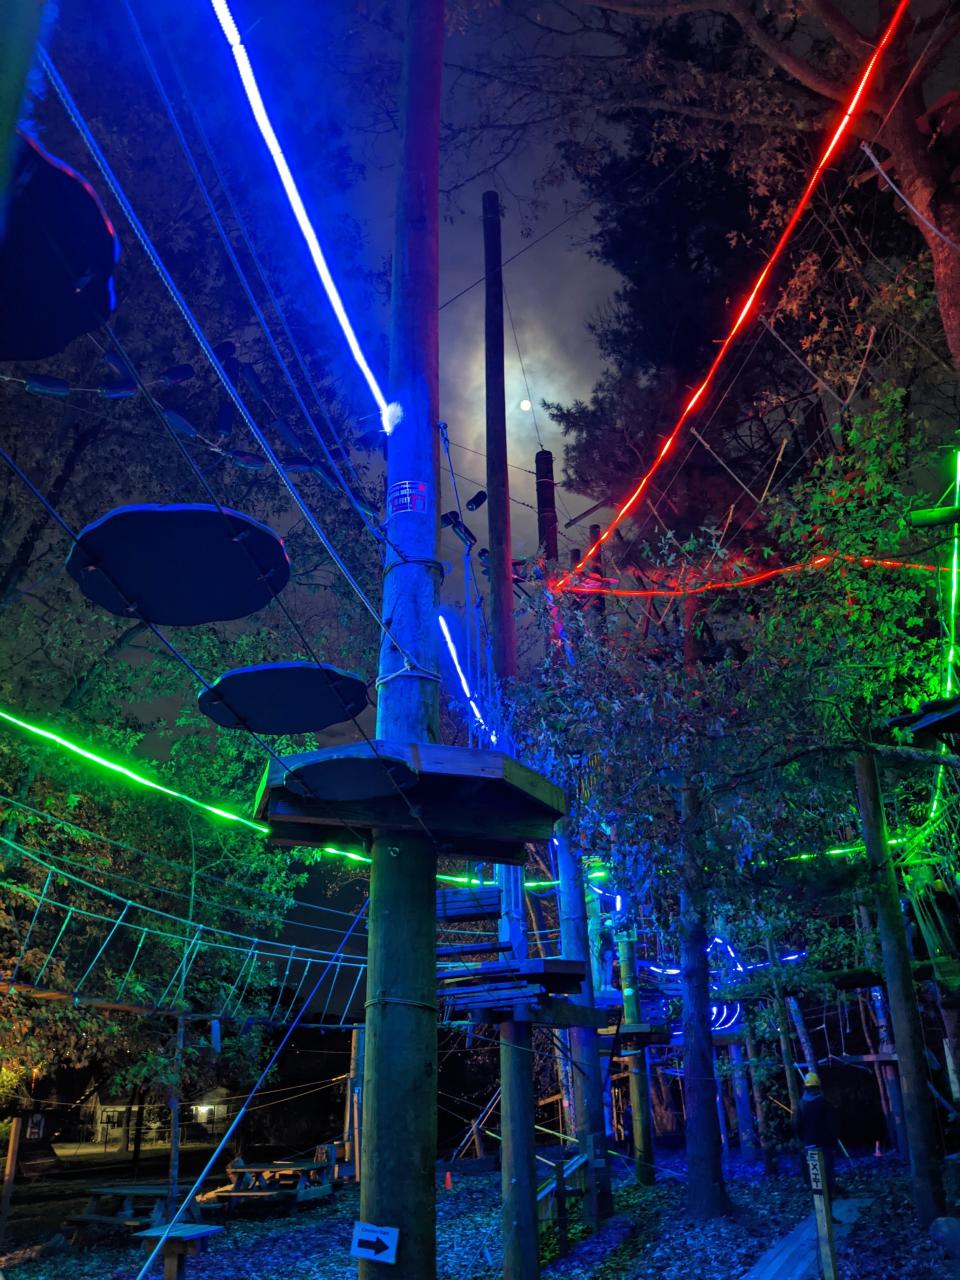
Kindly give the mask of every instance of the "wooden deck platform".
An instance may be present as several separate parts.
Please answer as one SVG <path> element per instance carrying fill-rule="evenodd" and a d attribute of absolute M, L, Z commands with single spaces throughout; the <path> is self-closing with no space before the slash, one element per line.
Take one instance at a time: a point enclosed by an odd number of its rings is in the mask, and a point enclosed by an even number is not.
<path fill-rule="evenodd" d="M 742 1276 L 740 1280 L 818 1280 L 820 1273 L 818 1258 L 815 1216 L 812 1211 L 808 1217 L 767 1251 L 750 1270 Z M 871 1202 L 866 1198 L 837 1199 L 832 1206 L 835 1221 L 834 1238 L 838 1244 L 848 1234 L 862 1209 Z"/>

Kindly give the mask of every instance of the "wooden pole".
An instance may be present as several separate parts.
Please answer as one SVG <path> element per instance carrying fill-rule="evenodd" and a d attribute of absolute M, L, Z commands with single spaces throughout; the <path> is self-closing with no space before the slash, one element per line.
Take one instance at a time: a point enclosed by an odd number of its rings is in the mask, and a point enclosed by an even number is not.
<path fill-rule="evenodd" d="M 878 765 L 874 756 L 864 754 L 855 759 L 855 776 L 864 839 L 874 891 L 884 972 L 897 1051 L 905 1122 L 910 1155 L 912 1193 L 917 1213 L 925 1227 L 944 1212 L 941 1154 L 938 1143 L 933 1101 L 926 1085 L 927 1077 L 922 1026 L 915 992 L 895 870 L 890 855 Z"/>
<path fill-rule="evenodd" d="M 178 1015 L 177 1021 L 174 1060 L 175 1076 L 168 1093 L 168 1102 L 170 1131 L 169 1183 L 167 1209 L 167 1221 L 171 1221 L 179 1206 L 179 1173 L 181 1144 L 180 1139 L 180 1121 L 182 1082 L 181 1078 L 183 1061 L 185 1034 L 185 1019 Z"/>
<path fill-rule="evenodd" d="M 0 1241 L 4 1238 L 7 1228 L 12 1194 L 14 1186 L 19 1148 L 23 1129 L 24 1117 L 18 1114 L 11 1118 L 4 1168 L 2 1196 L 0 1200 Z"/>
<path fill-rule="evenodd" d="M 492 652 L 494 672 L 500 681 L 512 680 L 518 674 L 513 603 L 513 585 L 504 370 L 504 331 L 500 202 L 496 191 L 486 191 L 482 196 L 485 284 L 486 462 Z M 536 1195 L 532 1023 L 513 1020 L 500 1025 L 501 1115 L 502 1158 L 501 1173 L 505 1280 L 535 1280 L 539 1273 L 539 1240 Z M 508 957 L 520 962 L 528 957 L 522 867 L 499 866 L 496 871 L 502 899 L 500 940 L 509 944 Z"/>
<path fill-rule="evenodd" d="M 612 1214 L 613 1204 L 609 1164 L 606 1154 L 603 1101 L 603 1080 L 596 1029 L 589 1027 L 572 1027 L 569 1032 L 574 1092 L 574 1107 L 578 1147 L 581 1154 L 594 1154 L 588 1173 L 587 1215 L 595 1222 Z M 556 830 L 556 846 L 559 883 L 558 894 L 562 953 L 565 958 L 585 961 L 585 979 L 580 993 L 571 997 L 573 1002 L 592 1009 L 594 1005 L 593 979 L 589 953 L 589 942 L 582 861 L 571 849 L 565 823 L 558 823 Z"/>
<path fill-rule="evenodd" d="M 400 93 L 401 164 L 396 205 L 390 344 L 390 396 L 402 406 L 403 418 L 387 439 L 387 551 L 381 613 L 396 643 L 384 637 L 379 654 L 377 738 L 397 742 L 430 742 L 439 740 L 437 609 L 442 570 L 439 561 L 439 457 L 438 280 L 440 95 L 444 30 L 444 0 L 408 0 L 400 23 L 405 37 Z M 436 1269 L 435 1229 L 437 1110 L 435 843 L 428 829 L 416 832 L 375 831 L 371 855 L 360 1215 L 365 1222 L 401 1230 L 393 1280 L 434 1280 Z M 383 1265 L 371 1260 L 359 1261 L 361 1280 L 378 1280 Z"/>
<path fill-rule="evenodd" d="M 818 1242 L 818 1251 L 822 1280 L 838 1280 L 838 1275 L 833 1236 L 830 1196 L 823 1151 L 816 1148 L 808 1148 L 806 1154 L 811 1188 L 813 1192 Z"/>
<path fill-rule="evenodd" d="M 558 544 L 558 523 L 557 519 L 553 453 L 542 448 L 535 456 L 536 494 L 539 545 L 547 561 L 554 562 L 559 559 Z"/>
<path fill-rule="evenodd" d="M 732 1042 L 729 1047 L 732 1070 L 733 1086 L 741 1153 L 752 1159 L 759 1154 L 754 1126 L 746 1068 L 744 1064 L 742 1046 Z"/>
<path fill-rule="evenodd" d="M 653 1185 L 655 1181 L 655 1167 L 653 1145 L 653 1131 L 646 1048 L 632 1054 L 628 1059 L 628 1079 L 629 1097 L 632 1116 L 632 1136 L 634 1151 L 635 1178 L 639 1185 Z M 637 985 L 636 942 L 633 933 L 621 932 L 617 939 L 619 953 L 624 1022 L 629 1025 L 641 1022 Z"/>

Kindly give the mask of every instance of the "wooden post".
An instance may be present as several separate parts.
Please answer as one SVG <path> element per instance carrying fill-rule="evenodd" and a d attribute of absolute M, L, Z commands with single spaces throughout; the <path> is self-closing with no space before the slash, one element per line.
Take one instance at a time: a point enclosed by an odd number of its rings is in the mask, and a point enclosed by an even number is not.
<path fill-rule="evenodd" d="M 555 1193 L 556 1217 L 558 1236 L 558 1254 L 562 1257 L 566 1255 L 568 1250 L 568 1223 L 565 1182 L 565 1161 L 561 1155 L 561 1159 L 555 1162 L 555 1169 L 556 1189 Z"/>
<path fill-rule="evenodd" d="M 8 1222 L 11 1200 L 15 1179 L 19 1148 L 23 1128 L 24 1118 L 18 1114 L 11 1118 L 4 1168 L 2 1196 L 0 1200 L 0 1241 L 5 1235 Z"/>
<path fill-rule="evenodd" d="M 557 520 L 553 454 L 548 450 L 540 449 L 535 456 L 536 494 L 539 545 L 547 562 L 555 562 L 559 559 L 558 544 L 558 520 Z"/>
<path fill-rule="evenodd" d="M 729 1048 L 732 1070 L 733 1086 L 741 1153 L 748 1158 L 755 1158 L 759 1153 L 753 1121 L 746 1068 L 744 1064 L 742 1046 L 737 1043 L 731 1043 Z"/>
<path fill-rule="evenodd" d="M 884 972 L 897 1051 L 906 1128 L 910 1154 L 912 1194 L 917 1212 L 925 1228 L 944 1211 L 941 1153 L 938 1143 L 933 1101 L 927 1088 L 923 1033 L 914 987 L 895 870 L 891 861 L 878 766 L 875 757 L 861 754 L 855 760 L 855 776 L 863 832 L 875 896 Z"/>
<path fill-rule="evenodd" d="M 771 1137 L 759 1069 L 760 1063 L 756 1043 L 748 1031 L 745 1035 L 745 1043 L 750 1063 L 750 1075 L 757 1126 L 757 1132 L 763 1155 L 765 1172 L 769 1174 L 777 1173 L 778 1162 L 777 1153 Z"/>
<path fill-rule="evenodd" d="M 500 205 L 498 192 L 486 191 L 482 198 L 485 286 L 486 464 L 490 584 L 491 634 L 494 672 L 501 682 L 515 678 L 517 672 L 505 399 L 503 298 Z M 536 1195 L 532 1023 L 512 1021 L 500 1025 L 501 1115 L 502 1158 L 501 1173 L 505 1280 L 535 1280 L 539 1274 L 539 1245 Z M 509 957 L 519 961 L 527 958 L 527 937 L 523 895 L 523 873 L 521 867 L 499 866 L 496 874 L 502 897 L 500 940 L 510 945 Z"/>
<path fill-rule="evenodd" d="M 647 1049 L 632 1052 L 628 1059 L 628 1086 L 632 1119 L 635 1177 L 639 1185 L 651 1185 L 655 1184 L 655 1168 L 653 1146 L 653 1133 L 647 1060 Z M 624 1023 L 629 1024 L 640 1023 L 640 1010 L 637 990 L 636 939 L 632 933 L 621 932 L 617 938 L 619 954 Z"/>
<path fill-rule="evenodd" d="M 351 1054 L 344 1113 L 344 1159 L 359 1168 L 359 1134 L 360 1130 L 359 1117 L 361 1107 L 365 1041 L 363 1028 L 355 1028 L 351 1033 Z M 355 1181 L 359 1181 L 359 1177 L 355 1173 Z"/>
<path fill-rule="evenodd" d="M 817 1231 L 818 1251 L 822 1280 L 837 1280 L 838 1275 L 833 1236 L 830 1196 L 823 1151 L 816 1148 L 807 1148 L 806 1155 L 811 1188 L 813 1192 Z"/>
<path fill-rule="evenodd" d="M 181 1014 L 177 1019 L 175 1050 L 174 1057 L 175 1077 L 168 1094 L 168 1104 L 170 1123 L 169 1183 L 167 1207 L 167 1221 L 171 1221 L 179 1206 L 179 1172 L 181 1144 L 180 1139 L 180 1120 L 182 1084 L 181 1080 L 185 1035 L 185 1019 Z"/>
<path fill-rule="evenodd" d="M 404 413 L 387 441 L 387 549 L 381 613 L 396 643 L 384 637 L 379 654 L 377 738 L 408 743 L 439 740 L 437 609 L 442 568 L 439 564 L 439 487 L 438 268 L 440 92 L 444 30 L 444 0 L 408 0 L 399 24 L 405 38 L 400 93 L 401 162 L 396 205 L 390 345 L 390 393 Z M 426 813 L 424 832 L 375 831 L 371 857 L 360 1212 L 364 1222 L 400 1228 L 399 1246 L 392 1280 L 434 1280 L 436 1269 L 436 1101 L 437 1055 L 436 1002 L 436 849 Z M 377 1280 L 384 1268 L 372 1259 L 359 1261 L 361 1280 Z"/>
<path fill-rule="evenodd" d="M 716 1094 L 716 1102 L 722 1152 L 729 1157 L 729 1131 L 725 1103 L 723 1095 L 723 1078 L 719 1069 L 719 1056 L 715 1047 L 713 1053 L 713 1067 L 717 1085 Z"/>
<path fill-rule="evenodd" d="M 576 1131 L 579 1153 L 589 1155 L 591 1148 L 602 1153 L 602 1161 L 588 1169 L 588 1189 L 587 1214 L 595 1221 L 610 1216 L 613 1210 L 610 1170 L 606 1154 L 603 1105 L 603 1083 L 597 1031 L 589 1027 L 572 1027 L 569 1032 L 572 1066 Z M 556 826 L 556 846 L 559 883 L 558 894 L 562 953 L 565 958 L 585 961 L 585 979 L 580 994 L 571 997 L 572 1001 L 588 1008 L 594 1008 L 593 980 L 590 959 L 582 861 L 571 849 L 564 822 Z"/>

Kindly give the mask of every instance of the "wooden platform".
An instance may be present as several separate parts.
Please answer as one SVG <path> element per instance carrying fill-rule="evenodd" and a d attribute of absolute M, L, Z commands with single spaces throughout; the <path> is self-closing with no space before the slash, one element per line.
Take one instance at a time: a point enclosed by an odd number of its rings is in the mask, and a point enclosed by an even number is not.
<path fill-rule="evenodd" d="M 818 1280 L 820 1273 L 817 1251 L 815 1215 L 812 1211 L 809 1217 L 767 1251 L 750 1270 L 742 1275 L 741 1280 Z M 834 1226 L 834 1238 L 837 1243 L 848 1234 L 862 1209 L 871 1202 L 866 1198 L 837 1199 L 832 1206 L 833 1216 L 837 1221 Z"/>
<path fill-rule="evenodd" d="M 470 860 L 519 865 L 526 861 L 526 842 L 551 837 L 555 822 L 567 812 L 563 792 L 550 781 L 503 753 L 442 745 L 377 740 L 304 753 L 269 762 L 254 805 L 257 818 L 271 825 L 271 843 L 282 845 L 316 845 L 328 842 L 331 828 L 346 827 L 368 840 L 376 829 L 422 832 L 424 823 L 437 842 L 439 852 Z"/>

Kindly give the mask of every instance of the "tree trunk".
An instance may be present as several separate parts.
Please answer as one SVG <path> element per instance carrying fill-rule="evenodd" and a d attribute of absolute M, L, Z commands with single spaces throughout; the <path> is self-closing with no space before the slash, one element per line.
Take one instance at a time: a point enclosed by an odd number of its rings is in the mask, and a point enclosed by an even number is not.
<path fill-rule="evenodd" d="M 947 344 L 955 366 L 960 370 L 960 250 L 960 201 L 953 172 L 956 163 L 949 138 L 932 141 L 919 132 L 916 122 L 926 109 L 923 94 L 923 75 L 906 79 L 911 69 L 904 58 L 888 69 L 888 78 L 903 73 L 899 83 L 907 85 L 879 138 L 892 152 L 887 166 L 893 170 L 891 175 L 912 206 L 906 213 L 923 238 L 930 254 L 936 295 Z M 924 217 L 953 243 L 949 245 L 924 222 Z"/>
<path fill-rule="evenodd" d="M 706 926 L 702 906 L 689 887 L 684 887 L 680 897 L 680 976 L 682 996 L 682 1030 L 687 1164 L 688 1170 L 687 1209 L 698 1222 L 722 1215 L 728 1207 L 721 1162 L 721 1138 L 716 1107 L 717 1084 L 714 1074 Z M 687 780 L 683 788 L 683 822 L 684 862 L 688 880 L 699 877 L 699 797 L 693 784 Z"/>
<path fill-rule="evenodd" d="M 763 1091 L 757 1045 L 748 1032 L 745 1037 L 745 1043 L 750 1061 L 750 1073 L 758 1135 L 763 1155 L 765 1173 L 769 1175 L 776 1174 L 778 1167 L 777 1154 L 769 1128 Z"/>
<path fill-rule="evenodd" d="M 748 1158 L 755 1158 L 760 1152 L 756 1138 L 750 1101 L 749 1085 L 746 1068 L 743 1059 L 743 1049 L 739 1043 L 731 1043 L 729 1050 L 731 1062 L 733 1086 L 741 1153 Z"/>
<path fill-rule="evenodd" d="M 598 1164 L 589 1171 L 591 1203 L 587 1208 L 597 1220 L 613 1213 L 610 1171 L 607 1163 L 603 1108 L 603 1080 L 596 1029 L 590 1027 L 572 1027 L 569 1031 L 577 1138 L 580 1154 L 594 1152 Z M 588 954 L 589 947 L 582 861 L 571 849 L 564 823 L 559 823 L 556 830 L 558 872 L 560 883 L 558 892 L 562 949 L 563 957 L 585 961 L 585 978 L 580 994 L 572 997 L 573 1002 L 592 1009 L 594 1005 L 593 983 Z"/>
<path fill-rule="evenodd" d="M 860 755 L 855 762 L 856 784 L 867 856 L 870 865 L 876 901 L 882 957 L 897 1050 L 906 1129 L 910 1153 L 912 1193 L 918 1215 L 925 1227 L 944 1212 L 941 1153 L 939 1149 L 933 1101 L 928 1090 L 922 1025 L 914 987 L 895 870 L 891 860 L 877 762 L 872 756 Z"/>

